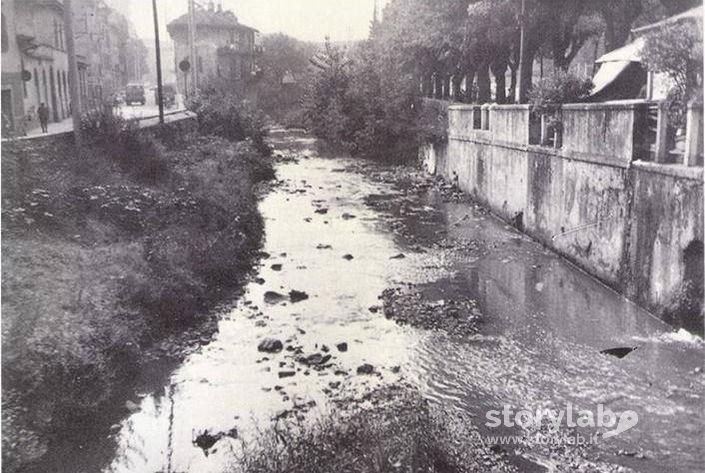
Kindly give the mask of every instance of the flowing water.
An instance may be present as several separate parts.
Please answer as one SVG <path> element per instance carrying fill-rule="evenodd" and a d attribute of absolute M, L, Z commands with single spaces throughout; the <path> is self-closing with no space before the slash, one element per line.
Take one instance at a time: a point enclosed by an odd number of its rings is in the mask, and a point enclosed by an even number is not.
<path fill-rule="evenodd" d="M 282 162 L 276 169 L 281 182 L 259 204 L 266 223 L 265 258 L 257 273 L 262 280 L 250 282 L 238 304 L 223 313 L 215 337 L 174 370 L 167 386 L 141 396 L 138 410 L 123 420 L 113 438 L 118 448 L 106 472 L 221 472 L 227 467 L 237 442 L 225 434 L 207 453 L 193 443 L 202 432 L 248 434 L 255 425 L 265 427 L 280 411 L 300 406 L 326 410 L 332 383 L 341 382 L 341 390 L 358 392 L 403 378 L 418 386 L 429 400 L 475 415 L 481 423 L 486 409 L 501 409 L 504 404 L 532 409 L 541 406 L 564 406 L 569 402 L 589 409 L 601 402 L 615 411 L 632 410 L 639 414 L 639 424 L 596 448 L 602 459 L 644 471 L 694 472 L 704 464 L 702 445 L 705 427 L 703 375 L 694 372 L 701 367 L 705 348 L 698 340 L 678 333 L 533 241 L 469 205 L 444 203 L 434 192 L 412 196 L 352 166 L 349 159 L 317 156 L 313 140 L 275 133 L 274 144 L 281 149 L 294 146 L 309 156 L 296 162 Z M 414 281 L 428 297 L 441 303 L 462 294 L 476 299 L 485 320 L 478 335 L 467 337 L 400 326 L 368 308 L 379 305 L 378 297 L 386 287 Z M 335 368 L 317 371 L 296 363 L 297 354 L 290 351 L 269 355 L 258 352 L 257 344 L 266 337 L 277 338 L 309 355 L 329 346 Z M 397 230 L 401 227 L 427 242 L 442 238 L 452 241 L 482 241 L 485 250 L 463 256 L 439 250 L 415 251 Z M 286 295 L 292 290 L 305 291 L 310 297 L 300 302 L 282 301 L 264 302 L 267 290 Z M 600 349 L 635 345 L 640 348 L 622 360 L 599 353 Z M 555 462 L 538 452 L 525 455 L 536 470 L 552 469 Z M 381 376 L 357 376 L 354 369 L 364 362 L 374 365 Z M 402 203 L 384 211 L 368 204 L 371 200 Z M 344 353 L 334 347 L 343 341 L 349 345 Z M 293 376 L 280 378 L 281 371 L 292 371 Z M 406 258 L 390 259 L 401 252 Z"/>

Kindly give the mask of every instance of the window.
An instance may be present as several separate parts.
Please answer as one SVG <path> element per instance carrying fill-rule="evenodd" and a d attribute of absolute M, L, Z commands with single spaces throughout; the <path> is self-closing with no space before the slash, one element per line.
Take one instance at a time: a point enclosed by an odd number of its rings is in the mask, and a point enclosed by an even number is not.
<path fill-rule="evenodd" d="M 44 98 L 47 103 L 49 100 L 47 84 L 46 71 L 46 69 L 42 69 L 42 78 L 44 93 Z"/>
<path fill-rule="evenodd" d="M 198 56 L 197 60 L 198 66 L 197 64 L 198 70 L 198 72 L 203 72 L 203 64 L 202 57 L 200 56 Z"/>
<path fill-rule="evenodd" d="M 23 96 L 26 99 L 28 97 L 27 86 L 27 82 L 23 76 L 21 79 L 22 80 Z M 25 69 L 24 60 L 22 56 L 20 56 L 20 66 L 21 74 L 24 75 Z"/>
<path fill-rule="evenodd" d="M 62 71 L 57 70 L 56 72 L 57 78 L 57 82 L 58 94 L 61 100 L 62 98 L 63 100 L 64 91 L 62 87 L 61 72 Z"/>
<path fill-rule="evenodd" d="M 9 39 L 6 26 L 6 22 L 4 14 L 1 14 L 1 35 L 2 53 L 4 53 L 8 52 L 9 46 L 9 42 L 8 44 Z"/>
<path fill-rule="evenodd" d="M 59 46 L 59 28 L 56 19 L 54 19 L 53 21 L 54 37 L 54 41 L 53 43 L 56 48 L 60 47 Z"/>
<path fill-rule="evenodd" d="M 33 70 L 36 92 L 37 103 L 41 102 L 40 84 L 39 79 L 38 73 L 36 68 L 33 69 Z"/>

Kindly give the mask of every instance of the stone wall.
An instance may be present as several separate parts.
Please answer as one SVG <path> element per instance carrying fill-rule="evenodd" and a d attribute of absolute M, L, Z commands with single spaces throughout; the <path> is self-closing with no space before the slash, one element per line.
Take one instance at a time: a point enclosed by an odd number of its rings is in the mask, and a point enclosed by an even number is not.
<path fill-rule="evenodd" d="M 641 161 L 640 103 L 623 103 L 567 105 L 562 110 L 562 147 L 529 145 L 531 124 L 529 107 L 524 105 L 491 106 L 486 114 L 477 106 L 459 105 L 449 107 L 449 139 L 447 144 L 426 145 L 422 151 L 426 169 L 450 180 L 498 215 L 630 298 L 658 313 L 681 317 L 678 323 L 691 327 L 694 314 L 702 332 L 703 168 Z M 698 303 L 684 302 L 686 292 L 690 299 L 696 294 Z"/>

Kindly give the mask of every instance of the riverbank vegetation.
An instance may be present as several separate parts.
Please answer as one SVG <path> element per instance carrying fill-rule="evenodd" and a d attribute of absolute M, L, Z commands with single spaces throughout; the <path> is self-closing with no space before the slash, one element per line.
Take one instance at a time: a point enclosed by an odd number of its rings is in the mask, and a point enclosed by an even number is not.
<path fill-rule="evenodd" d="M 263 430 L 253 441 L 245 442 L 236 462 L 229 470 L 233 473 L 325 473 L 337 471 L 355 473 L 408 471 L 413 472 L 429 472 L 458 473 L 488 471 L 508 472 L 516 470 L 505 461 L 503 453 L 496 446 L 484 445 L 471 421 L 431 406 L 412 388 L 400 385 L 393 385 L 367 394 L 357 401 L 347 402 L 341 409 L 313 420 L 280 419 L 272 428 Z"/>
<path fill-rule="evenodd" d="M 463 103 L 513 103 L 520 83 L 528 94 L 538 73 L 547 85 L 556 84 L 560 90 L 589 78 L 586 72 L 597 54 L 593 40 L 609 51 L 624 45 L 632 29 L 684 11 L 699 4 L 692 0 L 673 1 L 659 0 L 579 1 L 532 0 L 526 2 L 524 68 L 520 70 L 520 2 L 513 0 L 392 0 L 385 6 L 381 21 L 373 21 L 368 39 L 352 45 L 341 46 L 327 42 L 312 59 L 307 88 L 301 103 L 307 128 L 321 138 L 355 155 L 393 161 L 414 159 L 418 142 L 444 140 L 446 135 L 438 124 L 445 123 L 444 108 L 420 100 L 422 96 Z M 699 47 L 683 48 L 686 58 L 678 57 L 668 63 L 647 60 L 646 64 L 653 70 L 668 70 L 677 61 L 690 64 L 703 48 L 701 38 Z M 581 63 L 577 69 L 572 67 L 576 61 Z M 540 63 L 541 71 L 534 71 Z"/>
<path fill-rule="evenodd" d="M 256 87 L 258 98 L 258 107 L 274 121 L 288 127 L 295 128 L 304 128 L 301 101 L 311 77 L 310 59 L 316 52 L 318 48 L 317 44 L 301 41 L 281 33 L 276 33 L 263 36 L 262 41 L 262 54 L 257 63 L 259 71 Z"/>
<path fill-rule="evenodd" d="M 265 130 L 249 117 L 242 135 L 207 134 L 207 127 L 184 123 L 147 132 L 121 120 L 94 116 L 84 122 L 85 127 L 95 126 L 93 141 L 81 149 L 62 139 L 32 140 L 3 144 L 2 198 L 3 380 L 3 467 L 9 471 L 47 471 L 41 466 L 49 451 L 56 466 L 65 432 L 70 430 L 72 442 L 107 434 L 106 429 L 126 412 L 125 399 L 131 397 L 142 368 L 152 359 L 177 358 L 213 329 L 208 313 L 219 303 L 235 294 L 257 256 L 263 225 L 256 206 L 256 183 L 273 176 L 271 164 L 261 151 Z"/>

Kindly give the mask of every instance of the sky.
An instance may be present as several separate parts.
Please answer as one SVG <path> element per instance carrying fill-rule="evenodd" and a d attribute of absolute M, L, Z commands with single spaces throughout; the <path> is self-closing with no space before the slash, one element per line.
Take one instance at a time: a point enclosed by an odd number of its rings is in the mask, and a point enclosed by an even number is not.
<path fill-rule="evenodd" d="M 327 34 L 334 41 L 342 41 L 362 39 L 367 36 L 374 7 L 374 0 L 222 0 L 223 8 L 232 10 L 238 18 L 240 22 L 258 29 L 263 34 L 282 32 L 299 39 L 310 41 L 323 41 Z M 108 0 L 131 20 L 140 38 L 154 38 L 154 31 L 151 4 L 151 0 Z M 157 0 L 160 22 L 160 36 L 168 38 L 166 31 L 166 24 L 187 11 L 187 0 Z M 387 0 L 378 0 L 380 10 Z M 199 0 L 200 4 L 207 5 L 207 0 Z"/>

